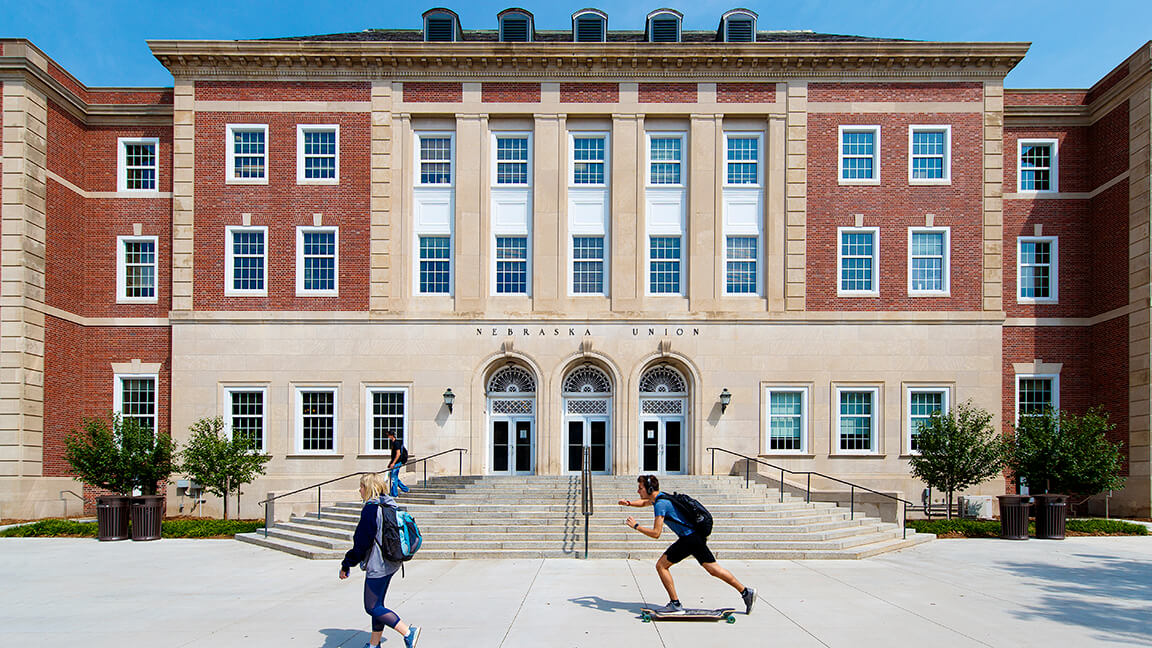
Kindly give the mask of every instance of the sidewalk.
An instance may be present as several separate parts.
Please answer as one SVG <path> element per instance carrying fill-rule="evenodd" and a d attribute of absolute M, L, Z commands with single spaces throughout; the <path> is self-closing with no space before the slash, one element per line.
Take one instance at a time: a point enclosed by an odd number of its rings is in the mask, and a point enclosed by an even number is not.
<path fill-rule="evenodd" d="M 1062 541 L 943 540 L 865 561 L 720 561 L 760 594 L 752 616 L 738 615 L 737 623 L 642 623 L 638 617 L 640 606 L 667 602 L 652 564 L 627 560 L 412 561 L 404 578 L 395 578 L 387 601 L 406 621 L 424 626 L 420 647 L 606 647 L 611 648 L 745 646 L 862 648 L 900 646 L 935 648 L 982 646 L 1152 646 L 1152 537 L 1072 538 Z M 77 645 L 94 648 L 161 646 L 361 648 L 367 639 L 368 619 L 362 609 L 362 576 L 339 582 L 337 562 L 305 560 L 229 540 L 166 540 L 142 543 L 63 539 L 0 539 L 0 645 L 18 647 Z M 685 606 L 740 606 L 739 595 L 692 563 L 673 568 Z M 384 647 L 403 647 L 398 635 L 386 630 Z"/>

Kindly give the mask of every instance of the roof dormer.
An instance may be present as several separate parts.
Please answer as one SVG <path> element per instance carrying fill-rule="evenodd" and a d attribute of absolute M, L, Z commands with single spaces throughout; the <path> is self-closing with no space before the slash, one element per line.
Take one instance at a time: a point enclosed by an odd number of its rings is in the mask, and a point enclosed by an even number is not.
<path fill-rule="evenodd" d="M 572 20 L 573 42 L 589 42 L 602 43 L 606 41 L 607 25 L 607 15 L 598 9 L 587 8 L 573 13 Z"/>
<path fill-rule="evenodd" d="M 654 43 L 672 43 L 681 41 L 681 29 L 683 14 L 676 10 L 664 8 L 653 11 L 646 18 L 646 41 Z"/>
<path fill-rule="evenodd" d="M 498 13 L 499 29 L 499 42 L 532 42 L 534 38 L 534 24 L 533 15 L 528 11 L 517 8 L 510 8 Z"/>
<path fill-rule="evenodd" d="M 739 8 L 728 11 L 722 15 L 720 26 L 716 39 L 723 42 L 742 43 L 756 42 L 756 22 L 758 17 L 756 13 L 747 9 Z"/>
<path fill-rule="evenodd" d="M 453 11 L 443 8 L 435 8 L 427 11 L 423 14 L 424 26 L 424 42 L 455 42 L 461 40 L 461 29 L 458 15 Z"/>

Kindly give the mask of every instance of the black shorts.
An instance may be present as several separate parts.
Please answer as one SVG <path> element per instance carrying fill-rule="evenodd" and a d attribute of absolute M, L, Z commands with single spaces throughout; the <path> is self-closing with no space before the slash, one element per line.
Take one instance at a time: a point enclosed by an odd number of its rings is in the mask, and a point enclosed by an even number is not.
<path fill-rule="evenodd" d="M 664 556 L 672 564 L 676 564 L 689 556 L 694 557 L 701 564 L 717 562 L 714 556 L 706 543 L 708 538 L 700 537 L 696 532 L 679 538 L 664 552 Z"/>

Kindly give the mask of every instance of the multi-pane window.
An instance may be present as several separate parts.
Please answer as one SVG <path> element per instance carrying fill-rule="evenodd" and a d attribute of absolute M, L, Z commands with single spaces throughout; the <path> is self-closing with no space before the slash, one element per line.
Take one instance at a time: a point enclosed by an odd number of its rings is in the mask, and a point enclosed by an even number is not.
<path fill-rule="evenodd" d="M 267 256 L 266 245 L 267 229 L 263 227 L 234 227 L 227 229 L 228 242 L 227 259 L 226 294 L 266 294 L 266 278 Z"/>
<path fill-rule="evenodd" d="M 119 169 L 118 178 L 118 191 L 157 191 L 158 166 L 158 138 L 119 138 L 118 143 L 119 147 L 118 154 Z"/>
<path fill-rule="evenodd" d="M 681 289 L 681 238 L 677 236 L 651 236 L 650 240 L 649 253 L 649 293 L 654 294 L 678 294 Z"/>
<path fill-rule="evenodd" d="M 389 452 L 390 448 L 387 436 L 388 432 L 392 432 L 398 440 L 405 441 L 406 392 L 402 389 L 378 389 L 368 388 L 370 408 L 368 415 L 369 443 L 369 452 Z"/>
<path fill-rule="evenodd" d="M 754 185 L 759 184 L 759 137 L 745 137 L 729 136 L 727 140 L 726 155 L 726 183 L 730 185 Z"/>
<path fill-rule="evenodd" d="M 118 237 L 118 302 L 156 302 L 157 275 L 156 237 Z"/>
<path fill-rule="evenodd" d="M 229 125 L 227 129 L 228 137 L 227 157 L 228 161 L 228 182 L 248 182 L 263 183 L 267 181 L 267 150 L 268 130 L 266 125 Z"/>
<path fill-rule="evenodd" d="M 337 260 L 338 236 L 336 228 L 313 228 L 299 227 L 297 231 L 297 292 L 301 294 L 310 294 L 314 293 L 333 294 L 337 292 Z"/>
<path fill-rule="evenodd" d="M 447 135 L 438 136 L 423 135 L 419 136 L 419 185 L 447 185 L 452 183 L 452 137 Z"/>
<path fill-rule="evenodd" d="M 265 406 L 265 391 L 261 389 L 229 389 L 228 393 L 229 397 L 229 411 L 228 422 L 232 438 L 246 441 L 251 449 L 255 451 L 263 451 L 265 446 L 264 424 Z"/>
<path fill-rule="evenodd" d="M 950 136 L 951 130 L 949 126 L 911 126 L 909 137 L 909 147 L 910 181 L 945 182 L 950 179 Z"/>
<path fill-rule="evenodd" d="M 336 389 L 297 389 L 298 416 L 297 420 L 299 444 L 299 450 L 307 452 L 321 452 L 336 450 Z"/>
<path fill-rule="evenodd" d="M 878 166 L 879 136 L 879 127 L 871 126 L 856 127 L 840 126 L 840 181 L 875 181 L 879 179 Z"/>
<path fill-rule="evenodd" d="M 1017 417 L 1040 415 L 1047 408 L 1055 409 L 1059 407 L 1058 400 L 1057 376 L 1017 376 Z"/>
<path fill-rule="evenodd" d="M 728 236 L 726 247 L 726 292 L 730 294 L 755 294 L 757 290 L 757 275 L 758 239 L 754 236 Z"/>
<path fill-rule="evenodd" d="M 947 277 L 948 243 L 948 230 L 911 229 L 909 235 L 909 290 L 911 294 L 945 294 L 948 289 Z"/>
<path fill-rule="evenodd" d="M 497 236 L 496 241 L 496 293 L 501 294 L 527 294 L 527 237 L 521 236 Z"/>
<path fill-rule="evenodd" d="M 807 391 L 803 389 L 768 389 L 767 398 L 768 450 L 775 452 L 804 452 L 805 442 Z"/>
<path fill-rule="evenodd" d="M 529 139 L 525 136 L 496 136 L 496 185 L 526 185 L 529 181 Z"/>
<path fill-rule="evenodd" d="M 854 453 L 874 452 L 874 437 L 876 412 L 877 390 L 873 389 L 860 390 L 848 389 L 839 389 L 837 393 L 838 399 L 838 449 L 843 452 Z"/>
<path fill-rule="evenodd" d="M 574 236 L 573 241 L 573 281 L 572 290 L 574 294 L 604 294 L 604 236 Z"/>
<path fill-rule="evenodd" d="M 426 294 L 450 294 L 451 262 L 451 251 L 450 236 L 419 236 L 419 292 Z"/>
<path fill-rule="evenodd" d="M 650 168 L 649 183 L 653 185 L 682 185 L 682 145 L 683 141 L 679 136 L 673 137 L 664 137 L 650 136 Z"/>
<path fill-rule="evenodd" d="M 937 412 L 945 415 L 948 411 L 948 393 L 946 389 L 934 388 L 917 389 L 908 389 L 908 447 L 911 452 L 919 452 L 918 438 L 921 430 L 928 425 L 932 415 Z"/>
<path fill-rule="evenodd" d="M 157 404 L 156 376 L 117 376 L 117 388 L 115 408 L 124 421 L 134 420 L 143 428 L 150 430 L 156 430 Z"/>
<path fill-rule="evenodd" d="M 573 185 L 605 185 L 606 138 L 604 136 L 574 136 L 572 140 L 573 154 Z"/>
<path fill-rule="evenodd" d="M 1029 302 L 1053 302 L 1057 300 L 1057 238 L 1022 237 L 1018 239 L 1018 300 Z"/>
<path fill-rule="evenodd" d="M 878 291 L 876 277 L 876 269 L 878 265 L 878 255 L 877 246 L 878 230 L 874 228 L 859 229 L 855 228 L 840 228 L 839 233 L 839 253 L 838 257 L 839 275 L 838 292 L 842 295 L 875 295 Z"/>
<path fill-rule="evenodd" d="M 297 181 L 303 183 L 335 183 L 339 178 L 339 125 L 299 125 L 297 132 Z"/>
<path fill-rule="evenodd" d="M 1018 189 L 1022 192 L 1040 192 L 1057 191 L 1057 140 L 1018 140 Z"/>

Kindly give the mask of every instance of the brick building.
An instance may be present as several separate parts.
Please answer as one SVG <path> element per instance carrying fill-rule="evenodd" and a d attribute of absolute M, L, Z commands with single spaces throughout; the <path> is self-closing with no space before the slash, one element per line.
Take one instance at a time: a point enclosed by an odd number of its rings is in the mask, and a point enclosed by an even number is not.
<path fill-rule="evenodd" d="M 0 516 L 58 516 L 75 483 L 62 459 L 64 438 L 83 417 L 115 409 L 184 440 L 193 420 L 217 414 L 272 455 L 267 475 L 248 488 L 243 514 L 257 516 L 256 496 L 385 465 L 384 431 L 398 431 L 415 456 L 466 447 L 465 472 L 562 474 L 579 470 L 585 445 L 596 473 L 708 473 L 716 447 L 918 498 L 922 486 L 907 475 L 918 423 L 931 411 L 971 399 L 1008 428 L 1019 412 L 1048 404 L 1077 411 L 1105 405 L 1125 450 L 1128 485 L 1111 500 L 1112 511 L 1148 516 L 1152 495 L 1149 450 L 1149 277 L 1151 43 L 1088 90 L 1006 91 L 1002 79 L 1026 55 L 1027 43 L 936 43 L 764 30 L 752 11 L 728 11 L 713 32 L 683 31 L 678 11 L 656 10 L 634 31 L 609 31 L 605 13 L 582 9 L 564 31 L 536 30 L 530 13 L 508 9 L 487 29 L 463 29 L 455 13 L 432 9 L 420 28 L 260 41 L 150 41 L 151 50 L 175 77 L 172 88 L 87 88 L 25 39 L 0 40 L 3 145 L 2 298 L 0 305 Z M 433 461 L 432 472 L 456 472 L 455 454 Z M 733 457 L 719 453 L 714 467 L 727 472 Z"/>

